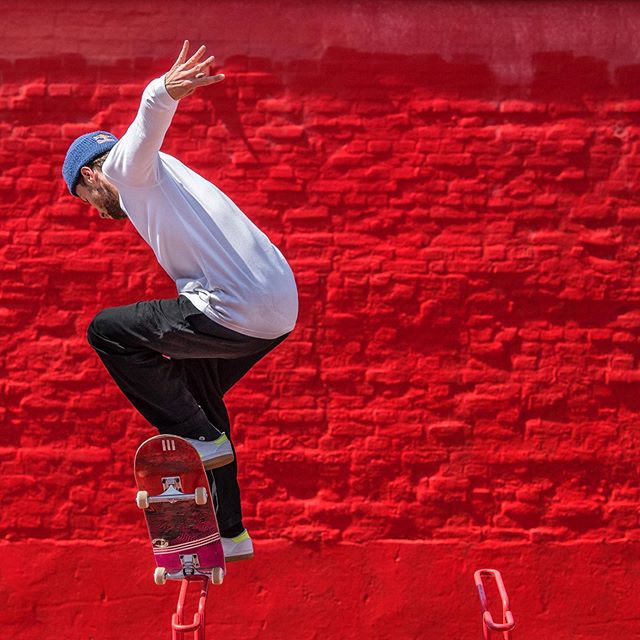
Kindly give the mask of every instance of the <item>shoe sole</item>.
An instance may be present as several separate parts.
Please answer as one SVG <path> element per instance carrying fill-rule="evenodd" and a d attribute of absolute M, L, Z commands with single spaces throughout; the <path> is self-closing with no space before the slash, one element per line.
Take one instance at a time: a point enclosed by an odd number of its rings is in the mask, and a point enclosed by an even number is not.
<path fill-rule="evenodd" d="M 242 555 L 238 555 L 229 557 L 225 556 L 225 562 L 229 563 L 242 560 L 251 559 L 255 556 L 253 552 L 251 553 Z"/>
<path fill-rule="evenodd" d="M 202 461 L 204 466 L 205 470 L 210 470 L 225 466 L 233 462 L 234 458 L 233 454 L 228 454 L 226 455 L 217 457 L 206 461 Z"/>

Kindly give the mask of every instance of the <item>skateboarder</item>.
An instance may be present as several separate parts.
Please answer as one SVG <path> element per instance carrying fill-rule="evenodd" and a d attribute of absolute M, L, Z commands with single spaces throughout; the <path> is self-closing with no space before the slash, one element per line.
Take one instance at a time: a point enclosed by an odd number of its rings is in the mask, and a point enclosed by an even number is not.
<path fill-rule="evenodd" d="M 218 518 L 226 559 L 235 560 L 253 556 L 253 544 L 243 524 L 235 458 L 224 395 L 249 369 L 287 337 L 295 325 L 298 309 L 297 290 L 293 274 L 283 255 L 223 191 L 173 157 L 159 151 L 180 100 L 202 87 L 222 81 L 225 76 L 208 74 L 214 57 L 204 58 L 204 45 L 188 59 L 189 42 L 185 41 L 177 61 L 165 75 L 150 82 L 144 91 L 137 116 L 120 140 L 108 131 L 95 131 L 79 137 L 70 146 L 63 165 L 63 177 L 71 193 L 96 208 L 102 218 L 129 220 L 154 252 L 159 263 L 177 285 L 177 298 L 145 301 L 101 311 L 89 325 L 88 340 L 119 387 L 140 413 L 160 432 L 186 437 L 198 451 L 206 469 L 214 476 L 219 506 Z"/>

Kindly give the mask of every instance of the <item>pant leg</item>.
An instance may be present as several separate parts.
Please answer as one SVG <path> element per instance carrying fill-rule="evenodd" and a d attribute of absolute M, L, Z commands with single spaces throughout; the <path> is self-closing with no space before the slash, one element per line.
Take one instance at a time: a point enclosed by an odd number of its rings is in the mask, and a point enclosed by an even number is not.
<path fill-rule="evenodd" d="M 221 535 L 225 537 L 233 537 L 243 531 L 240 488 L 237 477 L 237 467 L 229 417 L 223 398 L 223 394 L 219 384 L 218 370 L 221 363 L 226 362 L 221 359 L 193 359 L 185 362 L 185 372 L 187 384 L 197 402 L 199 403 L 210 421 L 214 422 L 225 432 L 231 443 L 234 453 L 234 460 L 228 465 L 208 472 L 210 486 L 215 487 L 217 502 L 217 517 Z"/>
<path fill-rule="evenodd" d="M 230 421 L 223 397 L 226 392 L 261 359 L 285 339 L 286 335 L 274 340 L 266 341 L 256 353 L 234 359 L 190 360 L 184 364 L 189 387 L 209 418 L 220 425 L 233 445 Z M 231 464 L 209 471 L 213 477 L 218 499 L 218 508 L 217 515 L 221 533 L 225 537 L 232 537 L 241 533 L 243 529 L 240 490 L 237 478 L 237 464 L 234 447 L 234 460 Z M 202 315 L 189 318 L 193 327 L 203 333 L 216 330 L 215 326 L 209 326 L 211 322 L 206 316 Z"/>
<path fill-rule="evenodd" d="M 199 312 L 184 296 L 176 299 L 148 301 L 104 310 L 95 317 L 88 329 L 88 339 L 121 390 L 144 417 L 161 432 L 196 438 L 203 437 L 208 440 L 218 438 L 224 428 L 210 420 L 194 397 L 186 382 L 184 367 L 188 359 L 240 358 L 256 352 L 270 342 L 239 334 L 218 325 Z M 199 316 L 206 321 L 208 332 L 200 332 L 193 327 L 190 321 L 191 316 Z"/>
<path fill-rule="evenodd" d="M 289 333 L 282 336 L 271 341 L 269 345 L 256 353 L 230 360 L 222 360 L 219 365 L 218 374 L 221 389 L 224 394 L 242 378 L 251 368 L 288 337 Z"/>

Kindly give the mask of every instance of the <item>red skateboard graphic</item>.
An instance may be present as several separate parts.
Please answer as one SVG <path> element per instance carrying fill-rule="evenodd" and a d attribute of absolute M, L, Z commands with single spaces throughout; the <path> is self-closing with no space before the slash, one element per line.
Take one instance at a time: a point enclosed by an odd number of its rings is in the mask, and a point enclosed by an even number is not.
<path fill-rule="evenodd" d="M 208 578 L 215 584 L 221 584 L 225 574 L 225 560 L 211 494 L 205 471 L 197 452 L 185 439 L 172 435 L 158 435 L 147 440 L 137 449 L 134 465 L 135 476 L 138 489 L 136 500 L 138 507 L 143 509 L 157 567 L 154 574 L 155 584 L 163 584 L 168 580 L 179 580 L 194 578 Z"/>

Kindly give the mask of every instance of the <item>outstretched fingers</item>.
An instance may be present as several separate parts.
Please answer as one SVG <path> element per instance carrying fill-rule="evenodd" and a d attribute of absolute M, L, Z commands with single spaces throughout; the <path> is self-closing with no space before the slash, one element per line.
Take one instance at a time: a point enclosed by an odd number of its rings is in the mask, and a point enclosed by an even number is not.
<path fill-rule="evenodd" d="M 174 69 L 181 66 L 185 69 L 188 69 L 194 66 L 200 60 L 206 49 L 205 45 L 200 46 L 198 50 L 187 60 L 186 58 L 189 50 L 189 41 L 185 40 L 179 55 L 173 66 Z"/>
<path fill-rule="evenodd" d="M 204 53 L 206 49 L 205 45 L 202 45 L 185 64 L 185 67 L 189 67 L 195 65 L 200 59 Z"/>
<path fill-rule="evenodd" d="M 176 61 L 172 67 L 175 68 L 184 63 L 189 47 L 189 41 L 185 40 L 182 47 L 181 51 Z"/>
<path fill-rule="evenodd" d="M 203 74 L 199 74 L 193 81 L 193 85 L 198 87 L 205 86 L 220 82 L 225 79 L 225 74 L 217 74 L 214 76 L 206 76 Z"/>
<path fill-rule="evenodd" d="M 202 77 L 204 75 L 208 75 L 208 67 L 215 62 L 215 56 L 210 56 L 210 57 L 196 65 L 190 70 L 191 74 L 196 78 Z"/>
<path fill-rule="evenodd" d="M 189 41 L 185 40 L 178 58 L 169 72 L 164 77 L 166 90 L 173 99 L 178 100 L 192 93 L 199 87 L 214 84 L 225 79 L 224 74 L 210 75 L 210 67 L 215 63 L 215 56 L 204 57 L 206 49 L 205 45 L 200 46 L 194 54 L 188 59 Z"/>

